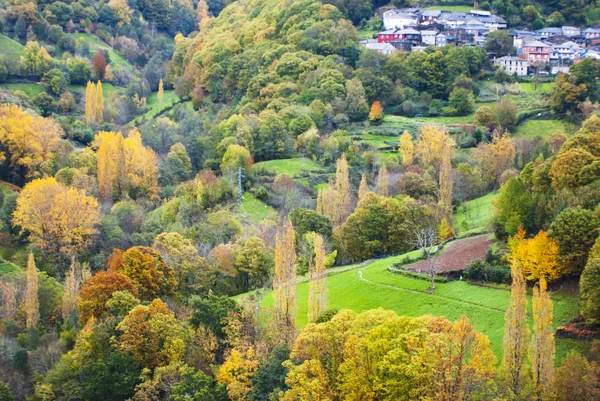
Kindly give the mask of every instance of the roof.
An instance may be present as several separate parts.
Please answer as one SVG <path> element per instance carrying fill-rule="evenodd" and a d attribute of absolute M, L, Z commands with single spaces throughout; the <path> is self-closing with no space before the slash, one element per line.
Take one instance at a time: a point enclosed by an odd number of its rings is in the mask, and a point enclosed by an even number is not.
<path fill-rule="evenodd" d="M 424 35 L 437 35 L 438 33 L 438 31 L 436 30 L 425 30 L 421 31 L 421 33 L 422 37 Z"/>
<path fill-rule="evenodd" d="M 471 9 L 470 14 L 474 15 L 489 16 L 491 15 L 491 12 L 487 11 L 479 10 L 472 10 Z"/>
<path fill-rule="evenodd" d="M 424 16 L 430 16 L 437 17 L 441 14 L 441 10 L 424 10 L 421 15 Z"/>
<path fill-rule="evenodd" d="M 408 13 L 403 12 L 399 10 L 389 10 L 385 12 L 384 13 L 384 18 L 391 18 L 408 19 L 415 20 L 417 19 L 416 15 Z"/>
<path fill-rule="evenodd" d="M 572 26 L 562 26 L 562 30 L 564 31 L 565 30 L 573 30 L 580 31 L 580 29 L 576 27 Z"/>
<path fill-rule="evenodd" d="M 582 31 L 582 33 L 599 33 L 600 35 L 600 30 L 595 28 L 589 27 Z"/>
<path fill-rule="evenodd" d="M 549 45 L 540 41 L 532 41 L 534 42 L 529 42 L 525 44 L 525 46 L 532 47 L 550 47 Z"/>
<path fill-rule="evenodd" d="M 394 49 L 396 48 L 392 45 L 388 43 L 367 43 L 363 45 L 365 46 L 364 47 L 371 50 L 389 50 Z"/>
<path fill-rule="evenodd" d="M 562 33 L 562 29 L 560 28 L 554 27 L 551 27 L 547 28 L 543 28 L 536 31 L 538 33 L 555 33 L 559 34 Z"/>
<path fill-rule="evenodd" d="M 398 33 L 402 34 L 419 35 L 421 34 L 421 32 L 414 29 L 410 29 L 404 29 L 399 31 Z"/>
<path fill-rule="evenodd" d="M 529 60 L 518 58 L 520 57 L 509 56 L 505 56 L 503 57 L 497 58 L 496 61 L 501 61 L 499 60 L 506 61 L 522 62 L 527 63 L 528 61 Z"/>

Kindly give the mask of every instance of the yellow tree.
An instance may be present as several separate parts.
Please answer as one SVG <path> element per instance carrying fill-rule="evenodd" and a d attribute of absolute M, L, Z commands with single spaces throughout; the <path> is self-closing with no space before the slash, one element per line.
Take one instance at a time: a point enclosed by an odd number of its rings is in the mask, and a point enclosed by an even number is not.
<path fill-rule="evenodd" d="M 159 102 L 162 106 L 164 94 L 163 82 L 163 79 L 161 78 L 159 81 L 157 98 Z"/>
<path fill-rule="evenodd" d="M 295 335 L 295 331 L 294 327 L 296 318 L 296 263 L 295 240 L 295 233 L 291 221 L 286 217 L 282 225 L 280 226 L 276 235 L 275 266 L 273 285 L 275 304 L 275 318 L 281 334 L 288 342 L 292 342 Z"/>
<path fill-rule="evenodd" d="M 358 197 L 359 201 L 363 199 L 365 195 L 369 192 L 369 189 L 367 181 L 366 174 L 363 174 L 361 180 L 358 192 Z"/>
<path fill-rule="evenodd" d="M 378 178 L 377 194 L 380 196 L 387 197 L 388 195 L 388 189 L 389 181 L 387 168 L 384 162 L 379 169 Z"/>
<path fill-rule="evenodd" d="M 53 257 L 63 256 L 70 257 L 90 243 L 92 235 L 96 232 L 96 226 L 100 218 L 99 206 L 95 198 L 86 195 L 84 191 L 63 185 L 51 177 L 33 180 L 24 187 L 17 200 L 16 209 L 13 215 L 13 225 L 21 227 L 21 232 L 29 234 L 30 241 L 44 251 L 46 255 Z"/>
<path fill-rule="evenodd" d="M 513 142 L 509 134 L 502 134 L 494 131 L 492 143 L 480 143 L 477 148 L 473 151 L 473 158 L 478 163 L 480 168 L 484 173 L 488 181 L 496 186 L 499 184 L 499 179 L 502 173 L 512 166 L 516 154 L 516 150 Z"/>
<path fill-rule="evenodd" d="M 536 395 L 538 400 L 547 400 L 552 399 L 554 380 L 554 367 L 555 345 L 554 333 L 552 325 L 553 317 L 553 305 L 546 287 L 546 281 L 542 275 L 539 282 L 539 286 L 534 287 L 533 298 L 533 308 L 534 326 L 531 347 L 531 358 L 533 379 Z"/>
<path fill-rule="evenodd" d="M 75 257 L 72 257 L 71 265 L 65 279 L 64 286 L 64 293 L 62 303 L 62 312 L 63 320 L 67 321 L 71 313 L 75 308 L 79 291 L 85 282 L 90 278 L 91 274 L 87 265 L 83 267 L 76 261 Z"/>
<path fill-rule="evenodd" d="M 403 165 L 407 166 L 412 164 L 414 159 L 415 147 L 413 141 L 412 135 L 408 131 L 404 131 L 403 135 L 400 137 L 399 144 L 399 150 L 402 157 L 402 161 Z"/>
<path fill-rule="evenodd" d="M 18 308 L 17 297 L 17 288 L 13 283 L 0 279 L 0 318 L 5 319 L 15 319 L 17 312 Z"/>
<path fill-rule="evenodd" d="M 447 131 L 435 126 L 429 125 L 425 125 L 420 132 L 419 141 L 416 146 L 416 153 L 424 166 L 434 165 L 442 159 L 443 151 L 449 138 Z"/>
<path fill-rule="evenodd" d="M 553 281 L 562 276 L 565 272 L 564 266 L 558 262 L 559 250 L 559 246 L 557 242 L 547 237 L 547 234 L 542 230 L 533 238 L 525 239 L 525 231 L 521 228 L 509 241 L 509 247 L 511 251 L 509 258 L 511 262 L 518 265 L 520 270 L 527 280 L 538 280 L 543 278 L 547 281 Z"/>
<path fill-rule="evenodd" d="M 158 191 L 158 185 L 157 181 L 158 177 L 157 166 L 158 161 L 156 155 L 152 149 L 144 147 L 140 132 L 134 129 L 129 132 L 127 137 L 123 142 L 124 150 L 123 155 L 125 159 L 125 178 L 130 196 L 135 196 L 142 195 L 150 198 L 154 198 Z"/>
<path fill-rule="evenodd" d="M 89 81 L 88 82 L 86 88 L 85 106 L 86 116 L 86 123 L 94 123 L 96 116 L 95 104 L 96 100 L 96 91 L 95 84 Z"/>
<path fill-rule="evenodd" d="M 337 199 L 333 207 L 334 211 L 334 218 L 332 222 L 334 226 L 339 226 L 344 222 L 350 213 L 351 201 L 351 190 L 349 178 L 349 169 L 345 154 L 342 155 L 336 164 L 335 189 Z"/>
<path fill-rule="evenodd" d="M 204 30 L 208 25 L 210 20 L 209 11 L 208 5 L 207 4 L 205 0 L 201 0 L 198 2 L 197 9 L 197 14 L 196 14 L 198 25 L 200 31 Z"/>
<path fill-rule="evenodd" d="M 504 356 L 501 366 L 501 372 L 505 387 L 506 394 L 514 396 L 524 393 L 527 386 L 526 367 L 526 360 L 528 353 L 528 348 L 529 328 L 527 320 L 526 282 L 521 273 L 518 263 L 512 260 L 511 265 L 512 280 L 510 305 L 505 314 L 505 329 L 503 343 Z"/>
<path fill-rule="evenodd" d="M 24 308 L 26 319 L 26 326 L 37 326 L 39 319 L 39 309 L 38 286 L 38 274 L 33 255 L 30 251 L 28 259 L 26 274 L 26 286 L 24 304 Z"/>
<path fill-rule="evenodd" d="M 41 75 L 48 66 L 51 59 L 50 55 L 44 47 L 39 45 L 38 41 L 27 41 L 23 54 L 20 58 L 24 65 L 25 69 L 32 75 Z"/>
<path fill-rule="evenodd" d="M 439 205 L 447 215 L 452 215 L 452 192 L 453 188 L 452 175 L 452 169 L 451 160 L 453 155 L 454 147 L 453 141 L 448 137 L 442 149 L 441 162 L 439 180 Z"/>
<path fill-rule="evenodd" d="M 99 80 L 96 85 L 96 90 L 94 96 L 95 99 L 94 104 L 94 111 L 95 115 L 94 120 L 96 122 L 102 122 L 103 120 L 103 99 L 102 84 L 100 80 Z"/>
<path fill-rule="evenodd" d="M 325 269 L 325 262 L 326 256 L 324 246 L 324 241 L 322 236 L 314 233 L 309 233 L 309 234 L 314 245 L 314 262 L 312 259 L 309 265 L 309 285 L 308 316 L 309 322 L 315 321 L 327 308 L 327 277 Z"/>
<path fill-rule="evenodd" d="M 244 401 L 249 399 L 248 396 L 252 390 L 252 379 L 259 366 L 259 362 L 257 358 L 253 347 L 250 346 L 244 349 L 233 348 L 221 366 L 216 377 L 218 382 L 226 385 L 228 396 L 233 401 Z"/>

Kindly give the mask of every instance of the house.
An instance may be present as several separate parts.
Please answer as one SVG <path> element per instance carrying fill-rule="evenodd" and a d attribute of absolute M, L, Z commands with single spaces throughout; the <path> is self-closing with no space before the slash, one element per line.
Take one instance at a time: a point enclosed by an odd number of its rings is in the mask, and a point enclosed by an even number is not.
<path fill-rule="evenodd" d="M 526 41 L 531 40 L 529 41 L 533 41 L 533 33 L 528 31 L 512 31 L 511 35 L 513 38 L 513 44 L 516 49 L 521 49 Z"/>
<path fill-rule="evenodd" d="M 555 44 L 551 46 L 550 61 L 554 64 L 562 64 L 566 62 L 570 63 L 577 58 L 581 58 L 585 53 L 585 49 L 581 47 L 576 43 L 571 41 L 568 41 L 561 44 Z"/>
<path fill-rule="evenodd" d="M 553 27 L 549 27 L 547 28 L 543 28 L 536 31 L 536 33 L 539 37 L 544 38 L 552 37 L 552 36 L 564 34 L 561 28 Z"/>
<path fill-rule="evenodd" d="M 421 42 L 421 32 L 417 30 L 410 28 L 407 28 L 400 30 L 399 33 L 400 34 L 402 39 L 407 40 L 415 44 L 417 44 Z"/>
<path fill-rule="evenodd" d="M 505 57 L 498 58 L 494 60 L 494 64 L 498 66 L 503 68 L 508 74 L 513 75 L 526 76 L 528 72 L 529 62 L 528 60 L 522 59 L 517 57 L 503 56 Z"/>
<path fill-rule="evenodd" d="M 474 36 L 480 36 L 487 35 L 492 29 L 481 22 L 477 20 L 471 19 L 467 19 L 465 25 L 460 26 L 460 29 L 465 31 L 470 34 Z"/>
<path fill-rule="evenodd" d="M 491 30 L 506 29 L 507 27 L 507 21 L 502 18 L 494 15 L 484 16 L 475 15 L 467 19 L 473 19 L 478 21 L 483 24 Z"/>
<path fill-rule="evenodd" d="M 424 10 L 421 14 L 421 24 L 424 25 L 428 25 L 437 22 L 441 14 L 441 10 Z"/>
<path fill-rule="evenodd" d="M 439 31 L 435 30 L 424 30 L 422 31 L 421 32 L 421 40 L 423 44 L 434 46 L 436 45 L 436 37 Z"/>
<path fill-rule="evenodd" d="M 398 50 L 404 51 L 405 52 L 409 52 L 412 50 L 413 46 L 413 42 L 404 39 L 400 39 L 390 42 L 391 46 L 392 45 Z"/>
<path fill-rule="evenodd" d="M 382 43 L 368 42 L 366 43 L 362 43 L 362 44 L 366 49 L 375 51 L 380 54 L 387 55 L 391 54 L 397 51 L 397 50 L 392 44 L 388 43 Z"/>
<path fill-rule="evenodd" d="M 377 35 L 377 42 L 380 43 L 389 43 L 396 40 L 401 39 L 401 36 L 398 29 L 392 29 L 381 32 L 380 31 Z"/>
<path fill-rule="evenodd" d="M 541 63 L 549 63 L 550 57 L 551 47 L 545 43 L 538 41 L 532 41 L 524 44 L 521 50 L 523 58 L 530 61 L 530 65 Z"/>
<path fill-rule="evenodd" d="M 436 35 L 436 46 L 441 47 L 445 46 L 447 44 L 447 40 L 448 36 L 444 34 L 441 33 Z"/>
<path fill-rule="evenodd" d="M 571 26 L 564 26 L 560 29 L 562 29 L 562 34 L 564 34 L 566 36 L 576 36 L 581 34 L 581 30 L 578 28 Z"/>
<path fill-rule="evenodd" d="M 394 29 L 378 33 L 377 38 L 378 43 L 390 43 L 394 41 L 401 40 L 407 40 L 412 42 L 416 44 L 421 41 L 421 33 L 415 29 L 409 28 L 404 29 Z"/>
<path fill-rule="evenodd" d="M 452 12 L 448 13 L 443 13 L 438 19 L 438 23 L 446 26 L 451 28 L 455 28 L 466 23 L 467 14 L 462 12 Z"/>
<path fill-rule="evenodd" d="M 491 16 L 491 12 L 490 11 L 480 10 L 471 10 L 469 14 L 476 16 L 484 17 L 488 17 Z"/>
<path fill-rule="evenodd" d="M 600 36 L 600 31 L 599 29 L 591 28 L 591 27 L 582 31 L 581 33 L 586 39 L 599 38 Z"/>
<path fill-rule="evenodd" d="M 385 29 L 402 29 L 410 25 L 417 24 L 418 20 L 416 14 L 404 12 L 398 9 L 392 9 L 384 12 L 383 15 L 383 21 Z"/>

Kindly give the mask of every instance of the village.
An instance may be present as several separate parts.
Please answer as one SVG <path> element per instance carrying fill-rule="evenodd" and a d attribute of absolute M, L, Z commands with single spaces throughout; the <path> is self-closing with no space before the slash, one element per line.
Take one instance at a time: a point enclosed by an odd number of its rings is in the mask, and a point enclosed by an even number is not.
<path fill-rule="evenodd" d="M 431 46 L 442 47 L 447 45 L 462 46 L 477 46 L 484 47 L 489 34 L 498 30 L 506 30 L 513 43 L 512 53 L 505 55 L 489 54 L 495 65 L 500 66 L 510 75 L 524 76 L 536 74 L 547 74 L 568 73 L 570 66 L 586 58 L 600 59 L 600 29 L 591 27 L 583 29 L 574 26 L 548 27 L 533 31 L 509 29 L 506 20 L 487 11 L 481 10 L 472 10 L 468 12 L 414 9 L 382 8 L 376 10 L 376 15 L 381 19 L 384 30 L 379 32 L 371 39 L 361 40 L 360 44 L 364 47 L 382 54 L 388 55 L 398 51 L 422 51 Z"/>

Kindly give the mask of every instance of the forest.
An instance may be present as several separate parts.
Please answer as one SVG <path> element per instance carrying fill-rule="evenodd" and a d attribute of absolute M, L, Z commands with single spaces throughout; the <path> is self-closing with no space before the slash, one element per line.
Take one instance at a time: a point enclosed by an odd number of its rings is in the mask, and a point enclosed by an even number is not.
<path fill-rule="evenodd" d="M 600 3 L 588 0 L 433 1 L 429 0 L 201 0 L 0 0 L 0 401 L 449 400 L 600 400 L 600 59 L 582 58 L 561 73 L 539 64 L 530 75 L 510 74 L 496 65 L 494 56 L 516 54 L 508 29 L 491 32 L 482 45 L 448 45 L 383 54 L 360 45 L 383 28 L 379 7 L 490 11 L 503 17 L 513 30 L 561 26 L 594 27 L 600 23 Z"/>

